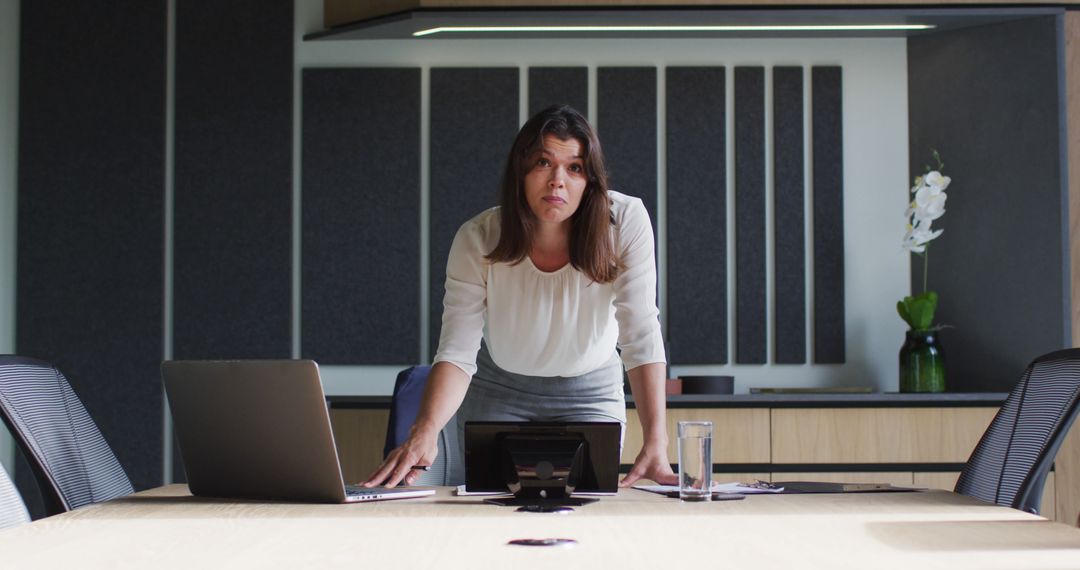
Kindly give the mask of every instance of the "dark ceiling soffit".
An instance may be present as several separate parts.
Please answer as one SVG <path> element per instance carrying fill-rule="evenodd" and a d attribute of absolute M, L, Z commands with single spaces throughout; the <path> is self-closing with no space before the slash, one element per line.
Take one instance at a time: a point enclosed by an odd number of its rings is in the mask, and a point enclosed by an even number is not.
<path fill-rule="evenodd" d="M 766 9 L 748 9 L 744 7 L 680 8 L 513 8 L 482 10 L 416 9 L 353 23 L 305 35 L 304 41 L 327 41 L 393 39 L 414 39 L 420 41 L 455 39 L 541 38 L 547 39 L 588 38 L 673 38 L 824 37 L 905 37 L 1033 17 L 1062 14 L 1065 8 L 1059 6 L 950 8 L 884 8 L 876 7 L 814 8 L 777 6 Z M 864 31 L 673 32 L 458 33 L 413 37 L 415 31 L 444 26 L 607 25 L 642 25 L 647 23 L 655 25 L 856 24 L 933 24 L 934 30 Z"/>

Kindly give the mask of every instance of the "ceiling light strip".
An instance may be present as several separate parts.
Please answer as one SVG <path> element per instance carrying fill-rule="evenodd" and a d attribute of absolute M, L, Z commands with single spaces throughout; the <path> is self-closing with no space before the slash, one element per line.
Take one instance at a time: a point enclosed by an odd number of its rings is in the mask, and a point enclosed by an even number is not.
<path fill-rule="evenodd" d="M 749 31 L 753 32 L 768 31 L 905 31 L 933 29 L 935 25 L 915 24 L 882 24 L 878 25 L 743 25 L 645 26 L 448 26 L 431 28 L 414 32 L 414 38 L 442 33 L 549 33 L 572 32 L 738 32 Z"/>

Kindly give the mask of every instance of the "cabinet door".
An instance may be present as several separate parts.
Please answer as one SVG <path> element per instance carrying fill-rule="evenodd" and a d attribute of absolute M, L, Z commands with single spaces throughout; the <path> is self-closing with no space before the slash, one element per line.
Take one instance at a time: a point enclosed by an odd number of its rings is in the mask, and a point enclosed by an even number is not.
<path fill-rule="evenodd" d="M 677 464 L 677 425 L 679 421 L 700 420 L 713 421 L 713 463 L 745 464 L 750 463 L 770 463 L 769 410 L 764 408 L 724 408 L 698 409 L 676 408 L 667 410 L 668 454 L 670 463 Z M 621 463 L 632 464 L 643 443 L 642 431 L 636 409 L 627 409 L 627 426 Z"/>
<path fill-rule="evenodd" d="M 776 409 L 772 410 L 773 448 L 772 463 L 822 463 L 831 464 L 854 463 L 965 463 L 996 412 L 996 408 L 974 408 L 841 408 L 819 409 Z"/>
<path fill-rule="evenodd" d="M 901 487 L 911 487 L 913 483 L 913 474 L 909 472 L 772 472 L 772 481 L 776 482 L 791 481 L 808 481 L 838 483 L 890 484 Z"/>

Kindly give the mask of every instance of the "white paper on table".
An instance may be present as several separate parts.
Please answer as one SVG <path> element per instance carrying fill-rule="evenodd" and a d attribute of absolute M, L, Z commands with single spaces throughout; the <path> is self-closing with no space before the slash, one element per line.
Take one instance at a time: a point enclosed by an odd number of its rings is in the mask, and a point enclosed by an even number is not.
<path fill-rule="evenodd" d="M 783 491 L 783 487 L 778 487 L 768 488 L 748 485 L 736 482 L 721 483 L 713 481 L 711 485 L 711 491 L 715 493 L 750 494 L 760 494 L 779 493 Z M 676 485 L 633 485 L 634 488 L 646 491 L 663 494 L 672 493 L 677 493 L 680 488 Z"/>
<path fill-rule="evenodd" d="M 760 485 L 750 485 L 736 482 L 720 483 L 713 480 L 711 489 L 713 492 L 747 494 L 762 494 L 779 493 L 783 491 L 784 487 Z"/>
<path fill-rule="evenodd" d="M 455 496 L 512 496 L 512 494 L 508 492 L 496 491 L 467 491 L 465 485 L 458 485 L 455 490 Z"/>

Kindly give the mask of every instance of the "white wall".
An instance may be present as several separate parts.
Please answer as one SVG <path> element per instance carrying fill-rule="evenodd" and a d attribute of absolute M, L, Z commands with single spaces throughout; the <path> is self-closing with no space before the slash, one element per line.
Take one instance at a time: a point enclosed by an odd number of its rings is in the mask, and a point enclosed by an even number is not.
<path fill-rule="evenodd" d="M 0 354 L 12 354 L 15 350 L 16 192 L 18 81 L 19 33 L 19 0 L 0 0 Z M 12 439 L 4 427 L 0 427 L 0 462 L 7 468 L 9 473 L 13 472 L 14 451 Z"/>
<path fill-rule="evenodd" d="M 663 67 L 670 65 L 722 65 L 728 68 L 728 86 L 734 65 L 838 65 L 843 66 L 845 270 L 847 363 L 842 365 L 729 365 L 672 367 L 673 374 L 734 374 L 740 393 L 754 386 L 804 386 L 867 385 L 886 392 L 897 390 L 897 353 L 906 329 L 895 313 L 895 302 L 909 291 L 909 256 L 900 249 L 907 186 L 907 124 L 906 41 L 902 39 L 805 39 L 527 40 L 378 40 L 302 42 L 302 34 L 322 30 L 322 0 L 298 0 L 296 22 L 297 124 L 299 128 L 300 70 L 306 67 L 414 66 L 422 68 L 422 89 L 427 89 L 428 70 L 433 66 L 587 66 L 590 70 L 590 108 L 595 110 L 595 69 L 599 66 L 638 65 L 659 67 L 658 124 L 660 173 L 664 172 L 664 116 Z M 322 368 L 328 394 L 390 394 L 397 367 L 352 367 L 330 366 Z M 658 188 L 660 198 L 657 225 L 661 243 L 666 237 L 663 176 Z M 426 176 L 422 173 L 422 203 L 426 203 Z M 771 221 L 767 224 L 770 258 L 772 249 Z M 422 110 L 423 130 L 427 133 L 427 109 Z M 297 162 L 295 190 L 299 196 L 299 166 Z M 808 290 L 808 310 L 813 311 L 812 290 Z M 771 181 L 767 180 L 767 202 L 771 203 Z M 428 249 L 424 238 L 421 245 L 423 259 Z M 421 164 L 426 164 L 426 149 L 422 149 Z M 729 177 L 729 205 L 733 196 Z M 299 157 L 299 136 L 294 150 Z"/>

